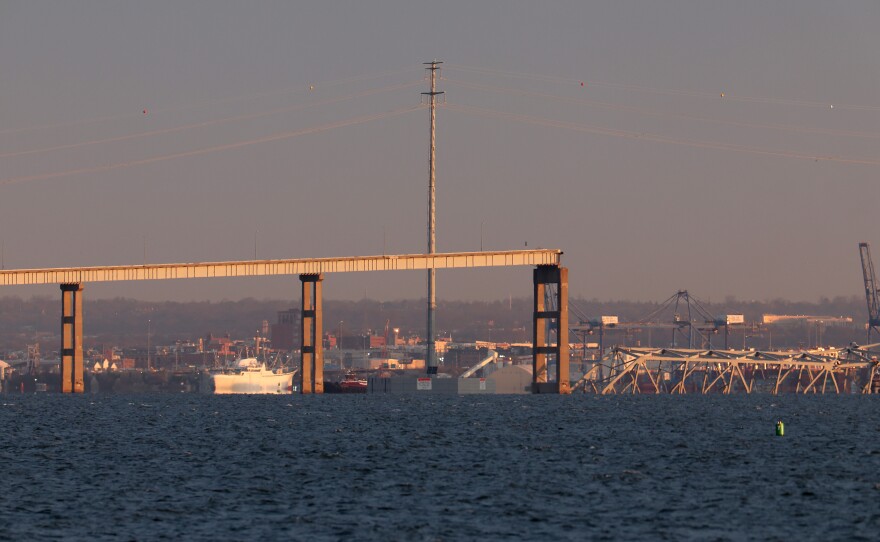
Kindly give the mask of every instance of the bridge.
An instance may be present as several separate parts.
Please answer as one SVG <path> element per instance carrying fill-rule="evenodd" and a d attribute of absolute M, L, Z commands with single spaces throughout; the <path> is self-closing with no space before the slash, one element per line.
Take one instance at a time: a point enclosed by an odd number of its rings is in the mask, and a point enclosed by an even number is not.
<path fill-rule="evenodd" d="M 735 391 L 750 393 L 757 391 L 770 393 L 791 392 L 803 394 L 848 393 L 872 394 L 880 392 L 880 363 L 878 359 L 880 343 L 861 346 L 853 345 L 838 349 L 821 349 L 801 351 L 709 350 L 631 347 L 618 346 L 611 349 L 599 363 L 595 363 L 572 388 L 603 395 L 631 393 L 706 394 L 714 393 L 729 394 Z"/>
<path fill-rule="evenodd" d="M 533 266 L 533 391 L 537 393 L 569 393 L 568 290 L 567 268 L 561 266 L 562 251 L 554 249 L 367 256 L 329 258 L 231 261 L 221 262 L 4 270 L 0 271 L 0 286 L 59 284 L 62 293 L 61 374 L 61 390 L 65 393 L 82 393 L 84 389 L 83 348 L 83 292 L 85 284 L 97 282 L 217 278 L 283 275 L 299 275 L 302 289 L 302 334 L 300 384 L 301 394 L 323 393 L 322 300 L 322 286 L 324 274 L 334 273 L 380 271 L 401 271 L 495 267 Z M 548 343 L 547 322 L 557 320 L 558 337 L 555 344 Z M 548 381 L 547 360 L 550 355 L 556 358 L 556 382 Z M 546 307 L 546 294 L 555 293 L 555 302 Z"/>

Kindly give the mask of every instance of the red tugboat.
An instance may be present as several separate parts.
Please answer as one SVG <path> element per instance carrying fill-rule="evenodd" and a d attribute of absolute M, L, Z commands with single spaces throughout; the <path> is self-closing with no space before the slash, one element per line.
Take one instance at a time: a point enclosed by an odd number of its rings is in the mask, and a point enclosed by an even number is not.
<path fill-rule="evenodd" d="M 353 372 L 349 371 L 345 376 L 343 380 L 339 382 L 340 393 L 366 393 L 368 385 L 368 380 L 360 378 Z"/>

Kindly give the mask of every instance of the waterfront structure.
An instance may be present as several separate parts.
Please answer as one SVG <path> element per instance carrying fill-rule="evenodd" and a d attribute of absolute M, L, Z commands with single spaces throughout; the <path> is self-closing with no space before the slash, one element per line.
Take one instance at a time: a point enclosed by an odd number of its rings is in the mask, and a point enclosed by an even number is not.
<path fill-rule="evenodd" d="M 805 323 L 809 324 L 822 323 L 827 326 L 834 327 L 834 326 L 851 327 L 854 322 L 852 317 L 848 316 L 832 316 L 810 315 L 792 315 L 762 314 L 762 323 L 766 325 L 791 325 Z"/>
<path fill-rule="evenodd" d="M 878 291 L 877 280 L 869 245 L 866 241 L 859 244 L 861 264 L 865 289 L 868 314 L 868 319 L 866 331 L 866 342 L 871 344 L 872 333 L 880 332 L 880 291 Z"/>
<path fill-rule="evenodd" d="M 525 394 L 529 393 L 531 384 L 532 376 L 531 366 L 523 365 L 510 365 L 499 369 L 491 373 L 486 377 L 488 381 L 494 382 L 495 393 L 500 394 Z"/>
<path fill-rule="evenodd" d="M 95 282 L 234 277 L 277 275 L 299 275 L 303 292 L 301 314 L 302 345 L 300 392 L 305 393 L 323 393 L 322 285 L 324 273 L 406 270 L 425 270 L 490 267 L 535 266 L 533 275 L 535 300 L 533 322 L 542 321 L 542 326 L 532 325 L 535 337 L 532 350 L 534 366 L 546 368 L 548 354 L 556 357 L 556 382 L 549 381 L 546 370 L 535 371 L 533 377 L 533 393 L 569 393 L 567 269 L 560 266 L 562 251 L 554 249 L 525 250 L 369 256 L 333 258 L 234 261 L 224 262 L 6 270 L 0 271 L 0 286 L 47 284 L 60 284 L 62 292 L 62 391 L 80 393 L 84 392 L 82 353 L 82 294 L 84 282 Z M 549 343 L 544 324 L 556 321 L 558 336 L 555 344 Z M 555 290 L 555 308 L 545 308 L 545 294 Z"/>
<path fill-rule="evenodd" d="M 839 349 L 819 349 L 800 351 L 709 350 L 615 347 L 600 362 L 593 365 L 575 385 L 572 389 L 601 394 L 639 393 L 700 394 L 762 391 L 777 394 L 781 392 L 810 393 L 855 393 L 870 394 L 880 392 L 880 371 L 878 367 L 879 343 L 860 347 L 855 345 Z M 610 374 L 604 377 L 602 369 L 610 366 Z"/>
<path fill-rule="evenodd" d="M 285 311 L 279 311 L 277 314 L 277 323 L 271 324 L 270 331 L 270 339 L 273 348 L 277 350 L 284 350 L 289 351 L 293 350 L 297 347 L 299 340 L 299 328 L 301 325 L 301 315 L 299 311 L 293 308 Z"/>

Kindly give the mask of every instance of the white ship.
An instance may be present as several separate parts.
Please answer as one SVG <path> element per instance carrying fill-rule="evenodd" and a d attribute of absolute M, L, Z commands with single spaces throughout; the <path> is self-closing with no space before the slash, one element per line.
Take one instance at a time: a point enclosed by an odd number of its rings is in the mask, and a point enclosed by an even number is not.
<path fill-rule="evenodd" d="M 255 358 L 245 358 L 238 361 L 235 368 L 230 372 L 211 374 L 213 393 L 218 394 L 290 394 L 292 390 L 294 372 L 273 371 L 267 368 L 265 363 L 260 362 Z"/>

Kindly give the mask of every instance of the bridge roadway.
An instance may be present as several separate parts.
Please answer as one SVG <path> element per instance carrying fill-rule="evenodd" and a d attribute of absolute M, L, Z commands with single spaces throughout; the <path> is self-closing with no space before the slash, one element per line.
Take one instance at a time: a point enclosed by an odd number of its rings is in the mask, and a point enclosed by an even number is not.
<path fill-rule="evenodd" d="M 569 353 L 568 336 L 568 286 L 567 269 L 560 266 L 562 251 L 553 249 L 366 256 L 331 258 L 232 261 L 221 262 L 0 270 L 0 286 L 59 284 L 62 292 L 61 392 L 83 393 L 84 389 L 82 292 L 84 283 L 123 281 L 243 277 L 278 275 L 299 275 L 302 288 L 302 338 L 300 376 L 300 392 L 305 393 L 323 393 L 322 300 L 323 275 L 328 273 L 524 266 L 534 266 L 533 361 L 533 392 L 538 393 L 570 393 L 568 370 Z M 556 357 L 556 382 L 548 382 L 548 354 Z M 557 321 L 558 339 L 552 344 L 546 332 L 548 321 Z M 555 291 L 556 299 L 555 306 L 545 308 L 545 294 Z"/>
<path fill-rule="evenodd" d="M 520 266 L 559 265 L 563 251 L 552 249 L 527 250 L 366 256 L 331 258 L 260 260 L 197 263 L 159 264 L 7 270 L 0 271 L 0 286 L 54 284 L 119 281 L 207 278 L 317 274 L 353 272 L 441 269 Z"/>

